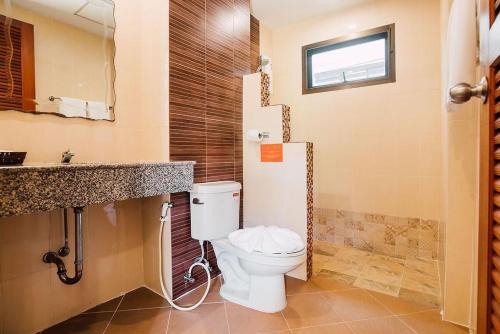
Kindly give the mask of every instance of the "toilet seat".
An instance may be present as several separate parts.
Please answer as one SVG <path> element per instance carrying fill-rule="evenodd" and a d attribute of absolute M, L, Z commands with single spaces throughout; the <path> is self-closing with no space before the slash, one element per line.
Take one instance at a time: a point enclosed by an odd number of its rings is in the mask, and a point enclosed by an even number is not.
<path fill-rule="evenodd" d="M 233 246 L 247 253 L 257 253 L 265 255 L 283 255 L 301 252 L 305 246 L 300 236 L 295 232 L 287 228 L 274 225 L 258 225 L 258 226 L 239 229 L 230 233 L 227 237 Z"/>
<path fill-rule="evenodd" d="M 235 246 L 231 243 L 229 239 L 225 238 L 211 241 L 213 243 L 215 243 L 220 247 L 242 259 L 247 261 L 261 264 L 272 265 L 281 266 L 279 265 L 287 266 L 296 263 L 297 261 L 301 261 L 306 252 L 305 246 L 302 250 L 290 253 L 283 253 L 267 254 L 255 251 L 250 253 L 243 250 Z"/>

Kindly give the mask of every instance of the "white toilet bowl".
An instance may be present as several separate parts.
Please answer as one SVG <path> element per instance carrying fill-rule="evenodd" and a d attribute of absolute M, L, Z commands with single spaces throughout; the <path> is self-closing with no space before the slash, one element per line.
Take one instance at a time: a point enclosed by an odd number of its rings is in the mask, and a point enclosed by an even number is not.
<path fill-rule="evenodd" d="M 291 271 L 303 263 L 306 259 L 306 253 L 305 249 L 297 252 L 284 254 L 266 254 L 255 252 L 249 253 L 233 246 L 227 238 L 211 240 L 217 259 L 217 264 L 223 274 L 224 282 L 220 291 L 221 296 L 227 300 L 259 311 L 270 313 L 278 312 L 282 310 L 286 307 L 286 298 L 284 276 L 287 272 Z"/>
<path fill-rule="evenodd" d="M 306 260 L 306 249 L 291 253 L 278 252 L 281 250 L 290 250 L 299 237 L 290 239 L 290 231 L 280 231 L 274 228 L 266 238 L 273 240 L 273 235 L 279 240 L 274 240 L 274 244 L 280 247 L 269 248 L 265 253 L 246 251 L 240 248 L 242 243 L 234 241 L 239 247 L 234 246 L 227 237 L 237 231 L 249 233 L 249 229 L 239 230 L 240 204 L 240 194 L 241 186 L 238 182 L 226 181 L 194 184 L 190 194 L 191 226 L 191 235 L 194 239 L 211 241 L 217 258 L 217 263 L 223 275 L 224 282 L 219 294 L 227 300 L 259 311 L 272 313 L 280 311 L 286 307 L 286 298 L 284 278 L 284 274 L 296 268 Z M 301 242 L 296 248 L 300 248 Z"/>

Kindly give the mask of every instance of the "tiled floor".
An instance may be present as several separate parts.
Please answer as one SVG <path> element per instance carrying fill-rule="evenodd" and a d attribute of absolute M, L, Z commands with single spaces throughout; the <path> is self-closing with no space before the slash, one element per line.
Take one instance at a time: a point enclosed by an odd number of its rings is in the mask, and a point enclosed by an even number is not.
<path fill-rule="evenodd" d="M 439 306 L 440 292 L 437 261 L 425 260 L 413 257 L 408 257 L 404 259 L 377 254 L 370 252 L 353 248 L 339 247 L 331 243 L 320 241 L 314 241 L 313 270 L 315 274 L 327 277 L 356 287 L 370 290 L 409 300 L 415 301 L 432 306 Z"/>
<path fill-rule="evenodd" d="M 183 333 L 210 334 L 226 333 L 237 334 L 257 333 L 348 334 L 464 334 L 469 332 L 463 328 L 441 321 L 438 311 L 434 308 L 341 283 L 324 275 L 316 275 L 308 282 L 287 278 L 288 307 L 282 312 L 271 314 L 262 313 L 224 301 L 219 296 L 220 279 L 216 278 L 205 303 L 192 312 L 180 312 L 170 308 L 162 298 L 146 288 L 141 288 L 90 310 L 43 332 L 45 334 L 63 333 L 68 334 L 108 334 L 113 333 L 155 334 L 160 333 L 179 334 Z M 200 289 L 182 299 L 181 305 L 189 305 L 197 299 L 203 291 Z"/>

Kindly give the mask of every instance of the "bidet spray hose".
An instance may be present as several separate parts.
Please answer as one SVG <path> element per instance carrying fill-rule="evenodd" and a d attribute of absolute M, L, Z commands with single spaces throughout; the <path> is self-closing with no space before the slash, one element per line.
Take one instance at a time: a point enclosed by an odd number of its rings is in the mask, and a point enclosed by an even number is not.
<path fill-rule="evenodd" d="M 160 220 L 159 243 L 159 256 L 160 282 L 162 291 L 165 298 L 171 306 L 180 311 L 190 311 L 196 308 L 202 304 L 208 294 L 210 287 L 211 279 L 210 275 L 210 271 L 207 265 L 202 262 L 196 262 L 191 265 L 188 271 L 190 275 L 195 266 L 201 266 L 205 271 L 207 275 L 207 286 L 205 291 L 201 299 L 195 304 L 191 306 L 187 307 L 182 307 L 175 304 L 172 299 L 169 295 L 164 285 L 162 256 L 163 252 L 163 242 L 162 238 L 164 226 L 167 221 L 167 217 L 168 209 L 172 207 L 172 203 L 167 202 L 163 204 L 162 208 L 162 212 Z M 204 243 L 200 242 L 200 246 L 202 247 L 202 253 L 204 253 L 203 244 Z"/>

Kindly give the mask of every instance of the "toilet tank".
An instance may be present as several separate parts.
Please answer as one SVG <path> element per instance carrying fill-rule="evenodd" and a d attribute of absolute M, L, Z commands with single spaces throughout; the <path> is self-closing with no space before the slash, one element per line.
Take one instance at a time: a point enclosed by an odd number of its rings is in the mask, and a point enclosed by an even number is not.
<path fill-rule="evenodd" d="M 215 182 L 194 184 L 190 194 L 191 222 L 191 238 L 199 240 L 211 240 L 224 238 L 230 233 L 239 228 L 239 218 L 240 196 L 241 184 L 233 181 L 222 181 L 220 182 Z"/>

